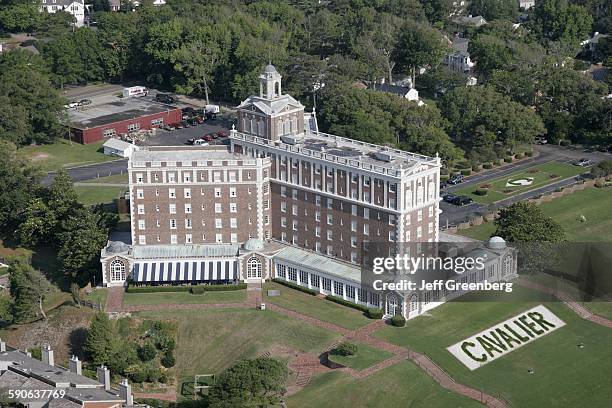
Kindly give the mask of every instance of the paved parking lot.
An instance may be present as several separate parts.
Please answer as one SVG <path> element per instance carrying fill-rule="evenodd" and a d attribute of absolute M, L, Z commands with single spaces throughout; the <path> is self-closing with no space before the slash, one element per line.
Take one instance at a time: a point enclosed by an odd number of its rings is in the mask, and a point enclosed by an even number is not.
<path fill-rule="evenodd" d="M 216 133 L 220 130 L 224 130 L 228 134 L 232 124 L 233 123 L 231 119 L 224 117 L 213 120 L 208 120 L 203 124 L 173 131 L 167 131 L 160 129 L 157 130 L 155 136 L 150 137 L 142 144 L 150 146 L 171 146 L 186 145 L 189 138 L 200 138 L 207 134 L 211 134 Z M 211 144 L 228 144 L 229 142 L 227 138 L 219 138 L 208 143 Z"/>

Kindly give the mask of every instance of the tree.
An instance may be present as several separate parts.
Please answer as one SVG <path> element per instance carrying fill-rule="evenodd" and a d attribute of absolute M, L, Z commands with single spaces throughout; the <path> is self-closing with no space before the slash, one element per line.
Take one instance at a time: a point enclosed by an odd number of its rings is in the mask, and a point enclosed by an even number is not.
<path fill-rule="evenodd" d="M 41 198 L 34 198 L 29 202 L 24 215 L 24 221 L 18 226 L 17 235 L 21 244 L 26 247 L 32 248 L 42 242 L 50 242 L 56 223 L 55 213 L 51 210 Z"/>
<path fill-rule="evenodd" d="M 214 384 L 209 391 L 209 407 L 215 407 L 243 406 L 277 404 L 284 392 L 288 374 L 286 363 L 270 358 L 261 357 L 251 360 L 241 360 L 218 376 Z"/>
<path fill-rule="evenodd" d="M 52 286 L 43 274 L 39 271 L 35 269 L 28 263 L 22 260 L 14 260 L 9 264 L 10 284 L 10 293 L 13 300 L 13 313 L 14 321 L 18 323 L 23 323 L 40 314 L 45 320 L 47 317 L 44 310 L 43 303 L 44 299 L 51 290 Z"/>
<path fill-rule="evenodd" d="M 455 7 L 453 0 L 420 0 L 423 10 L 429 21 L 433 24 L 437 22 L 442 22 L 448 20 Z"/>
<path fill-rule="evenodd" d="M 542 0 L 537 1 L 530 15 L 529 25 L 543 40 L 558 41 L 568 44 L 576 44 L 586 38 L 592 27 L 593 19 L 587 10 L 583 7 L 576 4 L 572 4 L 567 0 Z"/>
<path fill-rule="evenodd" d="M 499 236 L 510 242 L 562 242 L 565 238 L 565 234 L 561 225 L 551 218 L 544 215 L 541 209 L 534 204 L 522 201 L 514 204 L 509 207 L 500 210 L 499 214 L 499 218 L 495 220 L 496 230 L 495 235 Z"/>
<path fill-rule="evenodd" d="M 10 5 L 0 9 L 0 32 L 4 31 L 9 32 L 33 32 L 38 28 L 41 18 L 41 14 L 38 9 L 38 6 L 32 3 L 27 3 L 23 2 Z"/>
<path fill-rule="evenodd" d="M 106 12 L 110 11 L 110 5 L 109 0 L 93 0 L 92 4 L 94 12 Z"/>
<path fill-rule="evenodd" d="M 114 346 L 117 341 L 117 337 L 114 325 L 109 319 L 108 315 L 103 312 L 98 312 L 93 318 L 87 333 L 87 336 L 84 348 L 94 365 L 108 364 L 114 351 Z"/>
<path fill-rule="evenodd" d="M 138 355 L 141 360 L 141 361 L 146 362 L 153 360 L 157 354 L 155 346 L 150 342 L 146 342 L 145 344 L 141 346 L 138 350 Z"/>
<path fill-rule="evenodd" d="M 611 175 L 612 175 L 612 160 L 605 160 L 598 163 L 594 166 L 591 169 L 591 174 L 596 177 L 607 177 Z"/>
<path fill-rule="evenodd" d="M 78 196 L 74 188 L 72 180 L 65 169 L 60 169 L 56 174 L 52 182 L 47 191 L 47 206 L 53 210 L 55 217 L 58 221 L 65 220 L 71 215 L 73 214 L 75 209 L 81 205 L 78 202 Z"/>
<path fill-rule="evenodd" d="M 518 2 L 503 0 L 471 0 L 469 7 L 469 12 L 473 15 L 481 15 L 487 20 L 494 20 L 501 19 L 514 21 L 518 13 Z"/>
<path fill-rule="evenodd" d="M 81 298 L 80 289 L 79 285 L 75 282 L 72 282 L 70 286 L 70 291 L 74 302 L 77 307 L 80 308 L 81 306 Z"/>

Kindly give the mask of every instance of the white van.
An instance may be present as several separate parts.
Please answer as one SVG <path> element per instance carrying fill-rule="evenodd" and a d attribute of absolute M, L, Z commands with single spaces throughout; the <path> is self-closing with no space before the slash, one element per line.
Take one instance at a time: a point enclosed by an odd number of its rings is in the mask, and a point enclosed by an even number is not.
<path fill-rule="evenodd" d="M 205 113 L 210 114 L 216 114 L 220 113 L 220 107 L 217 105 L 206 105 L 205 108 Z"/>
<path fill-rule="evenodd" d="M 131 87 L 125 88 L 123 90 L 123 98 L 136 97 L 142 97 L 147 95 L 148 91 L 146 87 L 140 86 L 135 86 Z"/>
<path fill-rule="evenodd" d="M 209 144 L 208 142 L 203 139 L 196 139 L 193 143 L 194 146 L 208 146 Z"/>

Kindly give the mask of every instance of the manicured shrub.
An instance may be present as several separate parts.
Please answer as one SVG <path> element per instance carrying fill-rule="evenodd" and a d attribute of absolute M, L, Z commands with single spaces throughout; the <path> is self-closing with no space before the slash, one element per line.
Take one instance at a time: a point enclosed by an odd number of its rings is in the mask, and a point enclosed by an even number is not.
<path fill-rule="evenodd" d="M 173 337 L 168 333 L 161 333 L 156 336 L 156 347 L 160 350 L 166 352 L 174 350 L 175 346 L 175 341 Z"/>
<path fill-rule="evenodd" d="M 157 352 L 155 346 L 149 342 L 148 342 L 141 346 L 138 350 L 138 357 L 144 362 L 150 361 L 154 358 L 155 358 Z"/>
<path fill-rule="evenodd" d="M 383 311 L 382 309 L 374 308 L 369 308 L 366 313 L 369 318 L 374 319 L 381 319 L 383 316 Z"/>
<path fill-rule="evenodd" d="M 290 282 L 281 279 L 275 278 L 274 277 L 273 281 L 280 284 L 299 291 L 315 296 L 319 294 L 319 292 Z"/>
<path fill-rule="evenodd" d="M 511 163 L 513 159 L 511 158 L 513 157 L 507 156 L 503 159 L 505 161 L 503 162 L 510 163 Z"/>
<path fill-rule="evenodd" d="M 153 367 L 148 367 L 146 371 L 146 373 L 147 381 L 153 383 L 158 382 L 158 381 L 161 376 L 161 372 L 159 368 Z"/>
<path fill-rule="evenodd" d="M 206 291 L 204 286 L 192 286 L 190 292 L 193 294 L 198 295 L 206 293 L 204 292 Z"/>
<path fill-rule="evenodd" d="M 342 342 L 344 343 L 341 343 L 337 346 L 331 351 L 331 354 L 342 356 L 350 356 L 356 354 L 357 350 L 357 346 L 355 344 L 347 342 Z"/>
<path fill-rule="evenodd" d="M 140 369 L 138 369 L 130 374 L 129 376 L 132 381 L 137 383 L 141 383 L 147 381 L 147 374 L 144 370 Z"/>
<path fill-rule="evenodd" d="M 465 169 L 461 170 L 461 175 L 467 176 L 471 174 L 471 169 Z"/>
<path fill-rule="evenodd" d="M 240 283 L 236 284 L 229 284 L 223 285 L 225 284 L 215 285 L 200 285 L 197 287 L 203 287 L 205 292 L 206 291 L 230 291 L 243 290 L 247 289 L 247 284 L 245 283 Z"/>
<path fill-rule="evenodd" d="M 165 353 L 160 360 L 161 364 L 166 368 L 170 368 L 174 366 L 176 362 L 172 352 L 171 351 L 166 353 Z"/>
<path fill-rule="evenodd" d="M 390 320 L 391 325 L 395 326 L 396 327 L 404 327 L 406 323 L 406 319 L 401 315 L 398 314 L 398 315 L 393 316 Z"/>
<path fill-rule="evenodd" d="M 491 163 L 484 163 L 483 165 L 483 169 L 491 169 L 493 168 L 493 164 Z"/>
<path fill-rule="evenodd" d="M 365 312 L 369 311 L 367 307 L 350 301 L 348 301 L 336 296 L 328 295 L 325 299 L 339 304 L 359 310 L 365 313 Z"/>
<path fill-rule="evenodd" d="M 163 384 L 164 384 L 168 383 L 169 377 L 168 379 L 168 374 L 166 372 L 162 372 L 160 375 L 159 379 L 158 381 Z"/>
<path fill-rule="evenodd" d="M 483 196 L 487 195 L 488 191 L 489 190 L 484 188 L 480 188 L 475 191 L 474 190 L 474 194 L 479 196 Z"/>
<path fill-rule="evenodd" d="M 247 283 L 240 283 L 238 284 L 230 284 L 208 285 L 201 285 L 195 286 L 191 285 L 179 286 L 139 286 L 129 285 L 125 292 L 132 293 L 145 293 L 168 292 L 192 292 L 192 288 L 204 288 L 203 291 L 226 291 L 243 290 L 247 288 Z"/>

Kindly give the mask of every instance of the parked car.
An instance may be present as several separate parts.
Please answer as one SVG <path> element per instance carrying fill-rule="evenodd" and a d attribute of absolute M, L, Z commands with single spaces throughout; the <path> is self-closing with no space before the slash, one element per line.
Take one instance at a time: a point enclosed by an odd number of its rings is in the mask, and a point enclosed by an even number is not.
<path fill-rule="evenodd" d="M 159 94 L 159 92 L 156 96 L 156 101 L 159 102 L 167 104 L 172 104 L 176 102 L 176 98 L 170 95 L 166 94 Z"/>
<path fill-rule="evenodd" d="M 212 141 L 214 139 L 213 135 L 207 134 L 208 135 L 204 135 L 203 138 L 206 141 Z"/>
<path fill-rule="evenodd" d="M 199 146 L 208 146 L 209 144 L 206 140 L 202 139 L 196 139 L 193 144 Z"/>
<path fill-rule="evenodd" d="M 451 204 L 459 206 L 463 206 L 471 204 L 473 201 L 470 197 L 464 196 L 456 196 L 451 202 Z"/>
<path fill-rule="evenodd" d="M 173 125 L 167 124 L 165 124 L 161 126 L 161 128 L 167 131 L 174 131 L 176 129 Z"/>
<path fill-rule="evenodd" d="M 179 123 L 175 124 L 176 129 L 183 129 L 185 126 L 184 127 L 183 122 L 177 122 Z"/>
<path fill-rule="evenodd" d="M 89 99 L 82 99 L 77 102 L 77 106 L 86 106 L 91 104 L 93 102 Z"/>
<path fill-rule="evenodd" d="M 452 203 L 458 196 L 452 194 L 448 194 L 448 193 L 443 195 L 443 199 L 445 202 Z"/>
<path fill-rule="evenodd" d="M 64 104 L 64 108 L 68 109 L 75 108 L 78 106 L 78 102 L 76 101 L 72 101 L 65 105 Z"/>
<path fill-rule="evenodd" d="M 187 128 L 191 126 L 190 125 L 188 121 L 187 120 L 183 120 L 181 123 L 183 126 L 183 128 Z"/>
<path fill-rule="evenodd" d="M 574 165 L 582 167 L 586 167 L 591 165 L 592 163 L 592 161 L 588 159 L 584 158 L 581 158 L 573 163 Z"/>
<path fill-rule="evenodd" d="M 536 137 L 535 140 L 536 144 L 543 145 L 548 143 L 546 138 L 542 137 Z"/>
<path fill-rule="evenodd" d="M 449 178 L 447 182 L 448 184 L 455 185 L 460 183 L 464 181 L 465 177 L 463 175 L 459 174 L 457 175 L 455 175 Z"/>
<path fill-rule="evenodd" d="M 224 138 L 222 137 L 227 137 L 228 135 L 228 133 L 227 132 L 223 130 L 220 130 L 215 134 L 219 137 Z"/>

